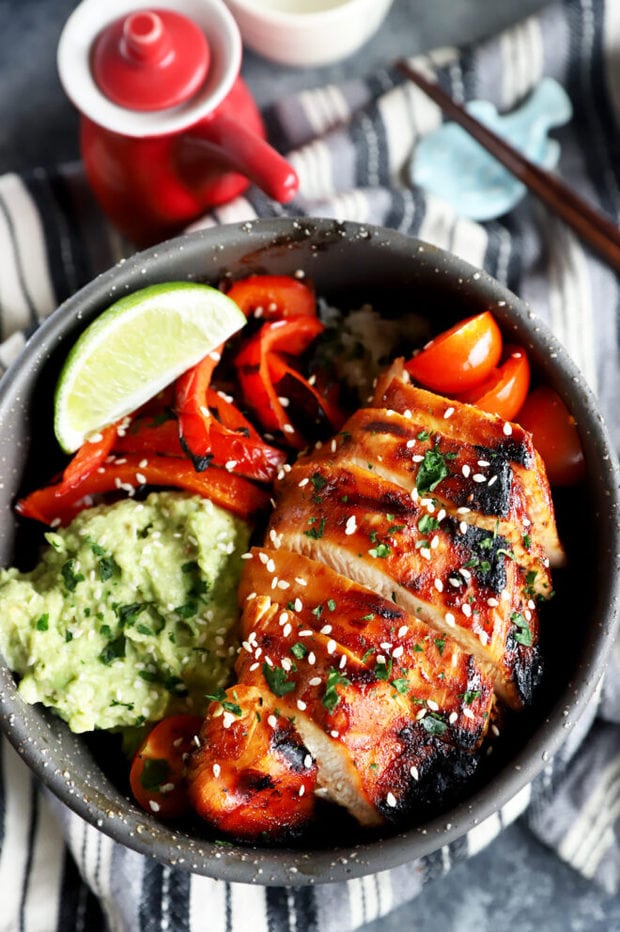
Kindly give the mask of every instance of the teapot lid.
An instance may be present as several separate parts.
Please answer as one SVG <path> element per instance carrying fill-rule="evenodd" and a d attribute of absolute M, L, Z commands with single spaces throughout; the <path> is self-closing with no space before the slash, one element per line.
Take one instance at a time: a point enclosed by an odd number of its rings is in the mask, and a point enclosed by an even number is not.
<path fill-rule="evenodd" d="M 205 35 L 197 25 L 187 17 L 169 10 L 140 9 L 119 18 L 106 26 L 92 44 L 91 67 L 95 82 L 107 97 L 120 106 L 141 111 L 153 111 L 175 106 L 191 98 L 199 89 L 207 75 L 210 53 Z"/>
<path fill-rule="evenodd" d="M 119 134 L 135 138 L 159 136 L 182 131 L 210 114 L 227 96 L 239 74 L 242 52 L 240 32 L 232 15 L 222 0 L 157 0 L 164 9 L 148 7 L 148 0 L 117 0 L 103 4 L 98 0 L 82 0 L 69 17 L 62 31 L 57 52 L 57 61 L 60 79 L 66 94 L 81 113 L 100 126 Z M 114 44 L 114 29 L 122 28 L 126 21 L 135 22 L 130 34 L 143 31 L 148 41 L 137 40 L 137 47 L 147 52 L 147 62 L 129 63 L 119 48 L 108 51 Z M 159 26 L 155 17 L 161 21 L 164 37 L 181 54 L 173 56 L 180 70 L 169 72 L 165 53 L 158 66 L 148 59 L 149 51 L 142 47 L 152 44 L 155 61 L 162 48 L 158 40 Z M 172 40 L 168 32 L 169 23 L 183 21 L 184 34 L 192 33 L 193 53 L 187 56 L 185 40 Z M 140 72 L 148 77 L 142 83 L 142 95 L 136 92 Z M 131 67 L 131 86 L 117 75 L 127 74 Z M 150 80 L 156 85 L 151 93 L 147 87 Z M 132 21 L 132 14 L 148 17 Z"/>

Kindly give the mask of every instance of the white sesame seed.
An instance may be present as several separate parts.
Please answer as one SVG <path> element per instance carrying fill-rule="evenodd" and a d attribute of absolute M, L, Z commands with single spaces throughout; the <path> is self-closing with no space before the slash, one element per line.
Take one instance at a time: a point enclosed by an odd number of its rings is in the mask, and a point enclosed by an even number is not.
<path fill-rule="evenodd" d="M 396 807 L 397 803 L 395 796 L 390 792 L 389 791 L 386 797 L 386 804 L 392 808 Z"/>
<path fill-rule="evenodd" d="M 305 702 L 303 700 L 299 699 L 297 701 L 297 708 L 301 711 L 302 711 L 306 710 L 307 706 Z"/>
<path fill-rule="evenodd" d="M 512 433 L 512 427 L 510 423 L 506 421 L 503 426 L 503 432 L 506 436 L 510 436 Z"/>
<path fill-rule="evenodd" d="M 306 769 L 308 769 L 312 766 L 313 762 L 313 759 L 312 755 L 308 753 L 304 758 L 303 764 Z"/>
<path fill-rule="evenodd" d="M 337 739 L 339 736 L 339 732 L 336 730 L 332 730 L 330 733 L 330 734 L 332 738 Z"/>
<path fill-rule="evenodd" d="M 273 728 L 275 728 L 277 724 L 277 719 L 275 715 L 271 714 L 268 718 L 267 721 L 269 725 Z"/>
<path fill-rule="evenodd" d="M 155 801 L 151 799 L 149 801 L 149 806 L 151 810 L 155 813 L 159 812 L 160 810 L 160 805 Z"/>
<path fill-rule="evenodd" d="M 465 602 L 462 606 L 462 612 L 467 618 L 471 617 L 472 613 L 472 609 L 470 604 Z"/>
<path fill-rule="evenodd" d="M 487 477 L 480 473 L 477 473 L 472 476 L 474 482 L 479 483 L 483 483 L 487 481 Z"/>
<path fill-rule="evenodd" d="M 284 433 L 286 433 L 290 434 L 294 433 L 295 429 L 292 424 L 288 423 L 285 423 L 282 429 Z"/>
<path fill-rule="evenodd" d="M 487 605 L 490 607 L 497 607 L 499 604 L 498 600 L 494 597 L 489 597 L 487 600 Z"/>
<path fill-rule="evenodd" d="M 453 414 L 455 410 L 453 406 L 449 406 L 445 411 L 443 415 L 444 419 L 449 419 Z"/>
<path fill-rule="evenodd" d="M 337 645 L 335 640 L 331 639 L 328 642 L 326 647 L 327 653 L 331 655 L 335 652 Z"/>
<path fill-rule="evenodd" d="M 292 631 L 292 626 L 289 622 L 284 626 L 282 634 L 285 638 L 289 637 Z"/>
<path fill-rule="evenodd" d="M 350 535 L 354 534 L 357 529 L 356 519 L 355 515 L 351 515 L 347 520 L 345 527 L 345 534 L 350 536 Z"/>
<path fill-rule="evenodd" d="M 307 586 L 307 580 L 301 577 L 295 577 L 294 581 L 299 585 L 302 586 Z"/>
<path fill-rule="evenodd" d="M 462 467 L 461 471 L 464 477 L 468 478 L 471 472 L 470 466 L 468 464 L 464 464 Z"/>
<path fill-rule="evenodd" d="M 425 716 L 427 711 L 426 708 L 421 708 L 417 713 L 415 717 L 416 720 L 418 721 L 422 720 Z"/>
<path fill-rule="evenodd" d="M 260 667 L 260 663 L 256 662 L 255 662 L 250 665 L 249 670 L 251 672 L 253 672 Z"/>
<path fill-rule="evenodd" d="M 213 773 L 216 778 L 218 778 L 221 772 L 221 768 L 219 764 L 214 762 L 213 767 Z"/>
<path fill-rule="evenodd" d="M 309 478 L 307 477 L 303 477 L 299 482 L 297 486 L 301 488 L 308 484 L 309 480 Z"/>
<path fill-rule="evenodd" d="M 454 627 L 456 624 L 455 616 L 452 613 L 448 612 L 445 616 L 445 620 L 446 622 L 449 626 Z"/>
<path fill-rule="evenodd" d="M 417 767 L 413 765 L 410 769 L 410 774 L 415 781 L 419 781 L 419 772 Z"/>
<path fill-rule="evenodd" d="M 449 716 L 448 720 L 449 724 L 453 724 L 457 721 L 458 717 L 457 711 L 453 711 Z"/>
<path fill-rule="evenodd" d="M 397 633 L 397 637 L 401 638 L 405 636 L 408 632 L 409 629 L 407 625 L 402 625 L 399 629 Z"/>
<path fill-rule="evenodd" d="M 437 578 L 434 579 L 434 585 L 436 589 L 438 592 L 442 592 L 444 588 L 443 583 L 441 579 L 437 577 Z"/>
<path fill-rule="evenodd" d="M 312 677 L 307 683 L 311 686 L 316 686 L 320 685 L 322 681 L 321 677 Z"/>
<path fill-rule="evenodd" d="M 313 666 L 316 662 L 316 656 L 314 652 L 310 652 L 307 657 L 307 663 L 311 666 Z"/>
<path fill-rule="evenodd" d="M 439 707 L 436 701 L 429 699 L 428 698 L 427 703 L 428 708 L 435 712 L 439 711 Z"/>
<path fill-rule="evenodd" d="M 467 708 L 463 708 L 463 713 L 464 717 L 469 718 L 467 719 L 473 720 L 475 717 L 474 713 L 471 709 Z"/>
<path fill-rule="evenodd" d="M 330 634 L 332 630 L 332 628 L 331 624 L 326 624 L 320 629 L 320 633 L 326 635 Z"/>

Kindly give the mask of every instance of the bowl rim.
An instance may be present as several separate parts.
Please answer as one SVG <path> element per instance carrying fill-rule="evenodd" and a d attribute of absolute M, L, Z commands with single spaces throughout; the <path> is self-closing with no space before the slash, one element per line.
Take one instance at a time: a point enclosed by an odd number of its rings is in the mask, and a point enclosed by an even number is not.
<path fill-rule="evenodd" d="M 0 688 L 0 716 L 3 731 L 39 780 L 73 811 L 115 840 L 143 854 L 210 877 L 231 881 L 290 886 L 343 881 L 401 865 L 452 843 L 509 804 L 530 783 L 562 745 L 596 697 L 619 620 L 620 584 L 620 470 L 611 441 L 592 391 L 562 345 L 526 303 L 486 273 L 449 252 L 410 235 L 375 225 L 319 218 L 274 218 L 228 224 L 189 233 L 137 253 L 103 272 L 60 305 L 34 332 L 20 355 L 0 381 L 0 422 L 32 360 L 42 359 L 60 338 L 66 326 L 82 315 L 82 308 L 117 298 L 130 281 L 143 277 L 143 269 L 178 250 L 199 259 L 208 247 L 224 243 L 247 237 L 254 251 L 259 244 L 269 245 L 300 231 L 303 238 L 333 236 L 346 240 L 363 238 L 396 244 L 436 266 L 466 280 L 473 279 L 498 303 L 498 312 L 515 315 L 537 346 L 551 352 L 550 369 L 572 385 L 570 406 L 579 424 L 586 416 L 591 447 L 605 453 L 598 465 L 607 512 L 609 578 L 606 592 L 599 594 L 597 609 L 600 616 L 596 640 L 587 643 L 576 675 L 520 751 L 499 774 L 446 813 L 386 838 L 326 849 L 312 849 L 224 846 L 168 829 L 134 806 L 110 819 L 110 804 L 95 789 L 89 799 L 78 794 L 63 772 L 50 767 L 41 750 L 20 725 L 20 696 Z M 184 854 L 170 860 L 173 848 Z M 0 672 L 10 675 L 3 663 Z"/>

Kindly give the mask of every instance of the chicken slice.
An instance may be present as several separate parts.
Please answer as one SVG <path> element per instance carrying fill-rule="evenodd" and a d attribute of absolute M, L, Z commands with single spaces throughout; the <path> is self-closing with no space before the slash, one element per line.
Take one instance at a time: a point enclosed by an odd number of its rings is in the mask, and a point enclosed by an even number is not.
<path fill-rule="evenodd" d="M 469 405 L 414 387 L 409 381 L 401 360 L 397 360 L 378 381 L 372 406 L 397 412 L 410 419 L 418 432 L 427 432 L 430 436 L 460 444 L 468 444 L 481 450 L 481 458 L 492 465 L 480 471 L 486 475 L 486 490 L 479 490 L 477 508 L 484 512 L 489 480 L 509 466 L 525 501 L 525 511 L 529 523 L 524 530 L 532 536 L 547 556 L 552 566 L 564 565 L 566 557 L 557 532 L 551 494 L 543 462 L 533 445 L 531 435 L 518 425 Z M 464 486 L 464 506 L 470 504 L 467 500 L 468 491 Z"/>
<path fill-rule="evenodd" d="M 347 429 L 334 438 L 329 447 L 329 463 L 364 468 L 371 462 L 373 473 L 413 494 L 429 512 L 429 530 L 437 521 L 437 514 L 449 514 L 461 523 L 474 525 L 500 535 L 507 541 L 516 560 L 530 576 L 535 593 L 545 598 L 551 590 L 549 559 L 543 549 L 536 527 L 531 525 L 522 483 L 506 459 L 487 448 L 448 438 L 424 428 L 415 415 L 407 417 L 392 410 L 365 408 L 355 413 L 347 423 Z M 427 488 L 426 477 L 434 467 L 439 475 L 447 473 L 430 492 Z M 325 447 L 310 454 L 311 461 L 325 460 Z M 423 491 L 418 493 L 418 480 Z"/>
<path fill-rule="evenodd" d="M 279 709 L 287 712 L 318 766 L 318 785 L 329 799 L 346 808 L 363 826 L 396 820 L 434 798 L 435 804 L 450 784 L 449 774 L 471 774 L 479 763 L 477 751 L 489 727 L 494 704 L 492 683 L 480 670 L 473 657 L 381 597 L 324 566 L 285 551 L 255 550 L 245 575 L 243 625 L 248 634 L 235 669 L 241 681 L 275 694 Z M 273 578 L 286 579 L 290 569 L 296 573 L 285 590 L 272 586 Z"/>
<path fill-rule="evenodd" d="M 429 512 L 400 487 L 378 477 L 372 470 L 299 460 L 278 486 L 278 504 L 271 517 L 267 536 L 277 547 L 306 555 L 389 599 L 442 634 L 454 638 L 468 653 L 472 653 L 491 677 L 501 698 L 515 709 L 528 702 L 540 675 L 537 612 L 525 573 L 514 560 L 507 541 L 499 535 L 471 525 L 463 526 L 447 513 L 429 535 L 423 530 Z"/>
<path fill-rule="evenodd" d="M 238 838 L 250 841 L 266 838 L 273 840 L 289 839 L 305 827 L 314 816 L 317 767 L 289 719 L 278 710 L 270 692 L 242 683 L 226 690 L 220 701 L 211 702 L 200 733 L 200 746 L 190 757 L 188 773 L 190 800 L 197 813 L 216 829 Z"/>

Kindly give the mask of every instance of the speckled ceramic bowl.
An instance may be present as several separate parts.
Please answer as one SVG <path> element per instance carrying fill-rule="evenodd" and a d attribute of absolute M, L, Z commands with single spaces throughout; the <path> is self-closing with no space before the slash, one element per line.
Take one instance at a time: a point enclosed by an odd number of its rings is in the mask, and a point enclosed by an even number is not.
<path fill-rule="evenodd" d="M 323 220 L 272 220 L 217 228 L 175 240 L 143 253 L 105 273 L 69 300 L 38 330 L 0 389 L 0 559 L 5 564 L 22 560 L 36 543 L 16 522 L 12 508 L 16 494 L 46 480 L 62 461 L 53 437 L 51 399 L 58 368 L 73 339 L 88 322 L 120 295 L 151 283 L 182 279 L 217 282 L 226 272 L 238 277 L 254 272 L 290 273 L 303 268 L 316 284 L 317 291 L 337 307 L 355 309 L 367 300 L 388 316 L 409 308 L 427 309 L 434 329 L 490 306 L 509 338 L 526 346 L 535 370 L 559 391 L 577 419 L 590 475 L 583 488 L 566 490 L 556 501 L 560 529 L 568 550 L 569 570 L 555 573 L 556 596 L 544 613 L 544 627 L 551 633 L 545 682 L 534 711 L 521 717 L 509 737 L 488 760 L 477 782 L 469 787 L 458 804 L 417 825 L 370 840 L 346 832 L 318 834 L 307 847 L 292 849 L 216 845 L 204 826 L 193 825 L 186 831 L 159 824 L 130 802 L 122 776 L 115 772 L 97 741 L 73 736 L 61 721 L 38 706 L 26 706 L 16 692 L 12 674 L 0 663 L 0 704 L 4 731 L 32 770 L 69 807 L 119 841 L 147 855 L 217 878 L 263 884 L 305 884 L 342 880 L 409 862 L 454 840 L 509 803 L 544 766 L 584 712 L 599 683 L 614 634 L 619 598 L 619 528 L 618 475 L 606 433 L 593 399 L 575 365 L 529 308 L 494 280 L 445 252 L 391 231 Z"/>

